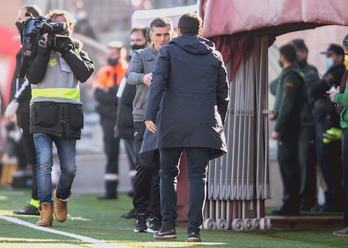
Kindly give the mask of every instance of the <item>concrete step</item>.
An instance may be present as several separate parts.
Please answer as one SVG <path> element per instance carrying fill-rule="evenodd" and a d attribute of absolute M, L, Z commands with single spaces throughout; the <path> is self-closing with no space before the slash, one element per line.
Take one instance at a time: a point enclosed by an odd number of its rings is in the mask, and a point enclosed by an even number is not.
<path fill-rule="evenodd" d="M 343 216 L 266 216 L 267 219 L 268 217 L 271 221 L 272 228 L 287 229 L 328 229 L 337 228 L 343 225 Z"/>

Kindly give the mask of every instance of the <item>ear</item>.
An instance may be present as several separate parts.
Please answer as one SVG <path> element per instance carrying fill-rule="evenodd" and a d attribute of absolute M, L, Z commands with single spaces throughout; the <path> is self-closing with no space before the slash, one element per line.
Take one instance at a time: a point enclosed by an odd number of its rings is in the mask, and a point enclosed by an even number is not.
<path fill-rule="evenodd" d="M 182 35 L 180 29 L 178 27 L 178 36 L 181 36 Z"/>
<path fill-rule="evenodd" d="M 201 27 L 198 32 L 198 35 L 201 35 L 202 31 Z"/>
<path fill-rule="evenodd" d="M 149 36 L 151 40 L 152 42 L 153 40 L 153 35 L 151 31 L 149 32 Z"/>

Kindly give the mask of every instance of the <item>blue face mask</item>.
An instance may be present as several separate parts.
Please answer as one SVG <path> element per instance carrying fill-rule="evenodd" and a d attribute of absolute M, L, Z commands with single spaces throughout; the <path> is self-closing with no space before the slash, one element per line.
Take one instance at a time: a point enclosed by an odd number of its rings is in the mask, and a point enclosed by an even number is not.
<path fill-rule="evenodd" d="M 333 58 L 326 58 L 325 60 L 325 64 L 327 68 L 331 68 L 334 64 Z"/>

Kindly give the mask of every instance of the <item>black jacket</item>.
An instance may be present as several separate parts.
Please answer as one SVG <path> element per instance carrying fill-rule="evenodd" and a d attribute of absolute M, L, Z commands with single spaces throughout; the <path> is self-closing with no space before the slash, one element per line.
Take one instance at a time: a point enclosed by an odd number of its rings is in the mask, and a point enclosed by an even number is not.
<path fill-rule="evenodd" d="M 332 125 L 339 128 L 339 115 L 335 109 L 334 105 L 326 95 L 326 91 L 330 90 L 331 86 L 335 85 L 336 87 L 340 85 L 341 79 L 345 71 L 345 67 L 342 63 L 341 65 L 332 66 L 324 75 L 322 79 L 317 82 L 312 84 L 308 89 L 308 97 L 309 101 L 313 106 L 312 114 L 316 122 L 321 120 L 330 118 Z"/>
<path fill-rule="evenodd" d="M 122 96 L 119 98 L 118 103 L 117 111 L 116 128 L 115 137 L 117 138 L 130 139 L 134 139 L 134 134 L 133 117 L 132 113 L 133 109 L 132 105 L 136 92 L 136 87 L 137 86 L 126 83 Z"/>
<path fill-rule="evenodd" d="M 15 98 L 16 98 L 18 103 L 19 103 L 18 108 L 16 112 L 21 112 L 30 114 L 29 113 L 29 104 L 31 97 L 31 88 L 29 83 L 22 78 L 18 76 L 21 69 L 22 61 L 22 48 L 21 48 L 16 55 L 16 64 L 11 83 L 11 87 L 9 101 L 11 101 Z"/>
<path fill-rule="evenodd" d="M 146 144 L 146 132 L 142 147 L 143 151 L 152 150 L 159 148 L 182 147 L 194 147 L 211 148 L 210 160 L 222 155 L 227 151 L 225 141 L 223 126 L 229 101 L 228 87 L 229 87 L 225 69 L 221 54 L 215 49 L 215 45 L 210 41 L 202 37 L 191 34 L 185 34 L 171 40 L 168 44 L 160 49 L 154 69 L 153 74 L 153 78 L 148 95 L 146 104 L 144 120 L 153 120 L 157 127 L 155 135 L 156 141 L 152 144 Z M 159 106 L 161 108 L 156 119 Z"/>
<path fill-rule="evenodd" d="M 83 128 L 83 117 L 82 106 L 81 104 L 77 104 L 54 102 L 46 101 L 48 102 L 34 102 L 30 107 L 30 132 L 33 133 L 41 133 L 40 132 L 63 138 L 80 139 L 81 137 L 81 128 Z M 94 66 L 93 61 L 90 60 L 86 52 L 80 50 L 78 55 L 74 50 L 70 50 L 61 55 L 64 59 L 71 69 L 77 80 L 83 83 L 91 76 L 94 71 Z M 46 69 L 49 61 L 50 56 L 49 52 L 46 56 L 39 55 L 35 49 L 33 52 L 26 73 L 27 78 L 31 84 L 37 84 L 42 81 L 46 73 Z"/>

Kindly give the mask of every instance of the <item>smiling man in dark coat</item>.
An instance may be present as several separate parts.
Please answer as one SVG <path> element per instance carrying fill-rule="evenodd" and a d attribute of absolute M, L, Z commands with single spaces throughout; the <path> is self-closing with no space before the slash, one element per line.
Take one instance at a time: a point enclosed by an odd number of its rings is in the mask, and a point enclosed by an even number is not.
<path fill-rule="evenodd" d="M 226 147 L 223 126 L 229 101 L 228 92 L 228 83 L 225 69 L 221 54 L 216 50 L 212 42 L 199 36 L 201 32 L 202 20 L 196 14 L 188 13 L 181 16 L 178 23 L 179 37 L 173 39 L 165 46 L 160 49 L 154 69 L 146 106 L 144 119 L 148 130 L 156 134 L 156 140 L 146 148 L 146 136 L 143 144 L 142 151 L 159 148 L 161 169 L 160 174 L 160 186 L 161 202 L 162 226 L 160 230 L 154 234 L 154 239 L 176 239 L 175 223 L 176 219 L 176 177 L 179 172 L 178 168 L 180 157 L 185 148 L 188 161 L 188 174 L 190 186 L 187 233 L 189 242 L 200 242 L 199 228 L 203 221 L 202 211 L 205 198 L 206 170 L 209 160 L 220 156 L 226 152 Z"/>

